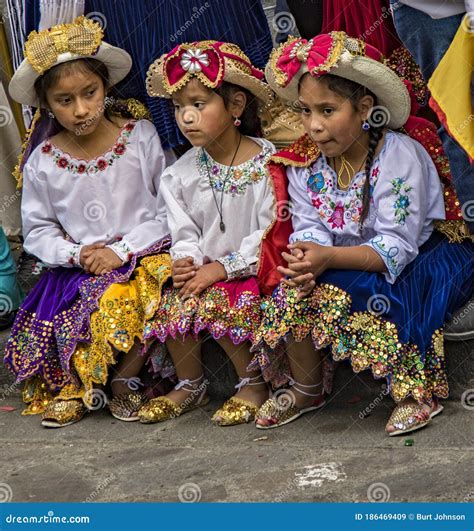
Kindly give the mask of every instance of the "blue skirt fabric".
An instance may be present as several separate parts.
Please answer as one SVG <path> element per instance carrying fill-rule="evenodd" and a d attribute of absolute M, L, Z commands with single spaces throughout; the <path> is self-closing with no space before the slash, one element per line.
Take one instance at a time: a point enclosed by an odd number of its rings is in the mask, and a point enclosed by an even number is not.
<path fill-rule="evenodd" d="M 389 284 L 381 273 L 346 270 L 328 270 L 321 275 L 312 294 L 302 301 L 296 302 L 297 291 L 280 285 L 264 304 L 264 317 L 253 349 L 257 352 L 252 365 L 260 365 L 265 374 L 274 374 L 282 360 L 281 343 L 290 332 L 299 342 L 311 333 L 316 348 L 329 347 L 334 360 L 349 359 L 355 372 L 370 368 L 376 378 L 386 377 L 392 396 L 398 401 L 410 395 L 420 402 L 430 400 L 434 395 L 444 399 L 449 395 L 445 369 L 442 327 L 456 310 L 468 301 L 474 292 L 474 243 L 451 244 L 436 231 L 421 248 L 418 257 L 405 268 L 394 284 Z"/>

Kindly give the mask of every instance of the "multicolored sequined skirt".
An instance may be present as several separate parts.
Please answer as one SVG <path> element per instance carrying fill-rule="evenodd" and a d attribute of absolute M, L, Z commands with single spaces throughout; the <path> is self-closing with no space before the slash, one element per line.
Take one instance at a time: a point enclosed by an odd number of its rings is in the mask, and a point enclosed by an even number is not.
<path fill-rule="evenodd" d="M 16 382 L 26 382 L 23 399 L 31 405 L 24 413 L 40 413 L 52 395 L 64 398 L 80 398 L 94 383 L 107 384 L 108 367 L 117 361 L 117 352 L 128 352 L 135 343 L 141 343 L 146 319 L 153 315 L 160 302 L 162 287 L 171 274 L 171 261 L 168 254 L 153 254 L 167 249 L 169 242 L 167 238 L 149 250 L 153 253 L 140 257 L 134 256 L 130 263 L 111 272 L 100 276 L 91 275 L 79 269 L 58 267 L 45 272 L 28 296 L 19 310 L 6 346 L 5 365 L 16 375 Z"/>
<path fill-rule="evenodd" d="M 436 232 L 420 249 L 418 257 L 404 269 L 395 284 L 389 284 L 381 273 L 347 270 L 328 270 L 321 275 L 311 295 L 297 303 L 297 291 L 280 284 L 272 296 L 263 302 L 262 324 L 255 337 L 253 366 L 261 366 L 263 374 L 274 373 L 282 360 L 282 346 L 287 335 L 291 333 L 297 342 L 311 334 L 315 348 L 328 348 L 334 360 L 349 360 L 355 373 L 370 368 L 375 378 L 386 378 L 393 398 L 398 401 L 410 395 L 420 402 L 429 400 L 434 396 L 446 399 L 448 391 L 444 354 L 443 325 L 457 309 L 467 302 L 474 292 L 474 243 L 452 244 Z"/>
<path fill-rule="evenodd" d="M 180 299 L 178 290 L 170 286 L 165 287 L 163 291 L 160 306 L 154 317 L 145 324 L 144 340 L 150 343 L 155 339 L 163 344 L 169 336 L 174 339 L 190 335 L 197 339 L 200 332 L 207 331 L 215 340 L 225 336 L 229 337 L 235 344 L 239 344 L 247 340 L 252 341 L 260 323 L 261 315 L 261 297 L 256 277 L 251 277 L 247 279 L 216 283 L 202 292 L 200 296 Z M 152 362 L 154 369 L 164 375 L 155 357 Z"/>

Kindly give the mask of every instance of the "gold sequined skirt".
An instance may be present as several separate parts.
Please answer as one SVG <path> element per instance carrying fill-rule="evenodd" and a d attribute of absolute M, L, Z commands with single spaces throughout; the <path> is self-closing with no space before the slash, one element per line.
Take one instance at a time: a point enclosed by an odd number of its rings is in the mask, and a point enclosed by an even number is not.
<path fill-rule="evenodd" d="M 163 285 L 171 275 L 171 260 L 168 254 L 146 256 L 141 259 L 140 265 L 135 268 L 129 280 L 123 283 L 115 283 L 109 286 L 100 299 L 98 307 L 90 316 L 90 343 L 82 342 L 78 344 L 71 358 L 71 370 L 77 382 L 66 384 L 54 398 L 61 399 L 83 398 L 85 393 L 93 389 L 94 384 L 106 385 L 109 374 L 109 367 L 118 361 L 120 353 L 127 353 L 133 348 L 141 349 L 144 328 L 148 320 L 152 318 L 160 304 Z M 23 399 L 29 405 L 23 414 L 40 414 L 53 396 L 39 377 L 34 377 L 26 383 L 23 393 Z"/>

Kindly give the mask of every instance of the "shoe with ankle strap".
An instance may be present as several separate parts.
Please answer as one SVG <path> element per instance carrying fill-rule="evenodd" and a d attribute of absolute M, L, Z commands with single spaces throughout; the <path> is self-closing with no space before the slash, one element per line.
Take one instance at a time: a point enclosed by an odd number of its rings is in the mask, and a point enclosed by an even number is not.
<path fill-rule="evenodd" d="M 315 390 L 323 384 L 305 385 L 290 379 L 290 388 L 278 391 L 268 400 L 261 406 L 256 415 L 256 427 L 259 429 L 267 429 L 276 428 L 292 422 L 306 413 L 322 408 L 325 404 L 325 398 L 324 391 L 317 393 L 312 393 L 306 390 L 312 389 Z M 295 397 L 291 389 L 296 389 L 299 393 L 313 398 L 311 405 L 304 408 L 300 408 L 295 405 Z"/>
<path fill-rule="evenodd" d="M 255 416 L 259 409 L 259 406 L 247 400 L 233 396 L 224 403 L 222 407 L 217 410 L 213 415 L 212 420 L 216 425 L 223 426 L 229 426 L 247 423 L 255 419 Z M 240 378 L 239 382 L 235 387 L 239 392 L 242 387 L 247 386 L 263 385 L 264 381 L 260 375 L 252 378 Z M 258 382 L 254 382 L 254 380 L 259 380 Z"/>
<path fill-rule="evenodd" d="M 209 398 L 206 394 L 207 388 L 207 382 L 202 376 L 194 380 L 187 379 L 178 381 L 178 383 L 173 389 L 178 390 L 183 389 L 191 393 L 180 405 L 166 396 L 159 397 L 152 399 L 139 410 L 138 415 L 140 422 L 145 424 L 149 424 L 161 422 L 172 419 L 209 403 Z"/>

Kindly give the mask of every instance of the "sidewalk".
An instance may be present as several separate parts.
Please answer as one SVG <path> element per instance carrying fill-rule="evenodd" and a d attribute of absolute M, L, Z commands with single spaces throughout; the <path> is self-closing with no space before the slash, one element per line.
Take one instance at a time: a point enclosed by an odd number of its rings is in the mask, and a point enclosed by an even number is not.
<path fill-rule="evenodd" d="M 21 402 L 19 391 L 8 393 L 4 368 L 0 369 L 1 399 L 0 406 L 14 406 L 16 411 L 0 411 L 0 443 L 2 450 L 0 465 L 0 493 L 11 492 L 11 501 L 163 501 L 174 502 L 182 500 L 221 501 L 473 501 L 472 466 L 473 408 L 467 409 L 458 399 L 445 402 L 445 411 L 425 429 L 406 436 L 389 438 L 383 431 L 392 407 L 392 400 L 383 396 L 380 386 L 367 374 L 356 375 L 345 365 L 338 370 L 334 392 L 323 409 L 277 430 L 256 430 L 252 424 L 226 428 L 214 427 L 209 420 L 220 401 L 163 424 L 145 425 L 116 421 L 104 410 L 93 412 L 79 423 L 63 429 L 49 430 L 40 427 L 39 418 L 20 416 Z M 404 446 L 405 439 L 413 439 L 414 446 Z M 0 339 L 2 345 L 8 334 L 2 333 Z"/>

